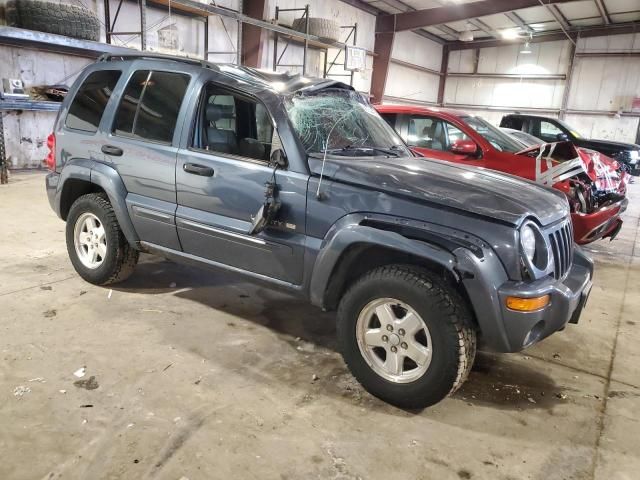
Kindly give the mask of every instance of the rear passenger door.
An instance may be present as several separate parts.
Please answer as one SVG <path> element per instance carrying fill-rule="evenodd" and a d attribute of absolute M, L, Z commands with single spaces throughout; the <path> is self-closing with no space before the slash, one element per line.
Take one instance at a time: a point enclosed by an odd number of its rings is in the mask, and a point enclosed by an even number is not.
<path fill-rule="evenodd" d="M 183 100 L 191 79 L 190 75 L 182 72 L 154 70 L 141 68 L 132 70 L 117 105 L 111 126 L 102 148 L 104 155 L 114 164 L 128 191 L 126 201 L 130 216 L 141 240 L 178 250 L 180 246 L 175 225 L 176 196 L 175 183 L 175 169 L 177 154 L 178 125 L 181 125 Z"/>
<path fill-rule="evenodd" d="M 260 100 L 213 82 L 207 82 L 191 108 L 194 118 L 189 122 L 190 130 L 185 148 L 180 150 L 176 169 L 177 203 L 176 221 L 180 240 L 185 252 L 224 265 L 298 285 L 302 282 L 305 229 L 306 194 L 308 175 L 286 170 L 278 170 L 275 176 L 282 205 L 275 224 L 256 235 L 249 234 L 252 218 L 265 200 L 265 183 L 272 179 L 273 169 L 269 164 L 270 154 L 277 149 L 284 150 L 270 113 Z"/>

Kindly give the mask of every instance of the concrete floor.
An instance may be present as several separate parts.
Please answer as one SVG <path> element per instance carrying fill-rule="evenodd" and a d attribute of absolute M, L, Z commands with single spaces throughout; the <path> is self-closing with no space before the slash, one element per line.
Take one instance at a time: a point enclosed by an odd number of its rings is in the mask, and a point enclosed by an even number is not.
<path fill-rule="evenodd" d="M 262 479 L 378 479 L 638 479 L 640 468 L 640 315 L 640 251 L 639 244 L 640 182 L 630 186 L 631 204 L 622 233 L 615 242 L 598 242 L 591 250 L 597 262 L 595 284 L 587 310 L 579 323 L 521 354 L 496 356 L 480 352 L 470 379 L 459 393 L 427 411 L 406 412 L 384 404 L 363 391 L 348 372 L 335 348 L 333 318 L 286 296 L 244 283 L 223 273 L 203 271 L 145 256 L 131 280 L 110 290 L 85 283 L 72 270 L 64 245 L 64 225 L 51 211 L 44 195 L 44 174 L 13 174 L 10 185 L 0 186 L 0 427 L 0 479 L 217 479 L 221 478 Z M 84 387 L 75 385 L 75 370 L 86 366 Z"/>

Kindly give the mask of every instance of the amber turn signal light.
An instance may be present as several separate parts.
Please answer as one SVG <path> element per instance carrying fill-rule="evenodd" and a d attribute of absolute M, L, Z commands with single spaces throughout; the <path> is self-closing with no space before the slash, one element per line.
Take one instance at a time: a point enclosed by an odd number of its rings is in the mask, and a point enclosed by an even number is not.
<path fill-rule="evenodd" d="M 506 298 L 506 305 L 510 310 L 526 312 L 536 311 L 541 309 L 548 305 L 550 301 L 550 295 L 548 294 L 540 297 L 526 298 L 516 297 L 510 296 Z"/>

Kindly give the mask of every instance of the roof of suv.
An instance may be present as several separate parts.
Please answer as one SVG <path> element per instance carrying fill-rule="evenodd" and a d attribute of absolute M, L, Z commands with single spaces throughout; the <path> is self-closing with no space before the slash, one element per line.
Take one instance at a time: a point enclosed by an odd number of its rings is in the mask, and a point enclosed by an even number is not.
<path fill-rule="evenodd" d="M 141 52 L 137 54 L 105 54 L 98 58 L 96 62 L 119 61 L 150 60 L 161 62 L 179 62 L 212 70 L 234 79 L 246 82 L 255 88 L 267 89 L 279 94 L 290 94 L 303 91 L 310 92 L 330 87 L 342 89 L 355 90 L 349 85 L 336 80 L 310 77 L 297 74 L 270 71 L 232 64 L 216 63 L 203 60 L 177 56 Z"/>

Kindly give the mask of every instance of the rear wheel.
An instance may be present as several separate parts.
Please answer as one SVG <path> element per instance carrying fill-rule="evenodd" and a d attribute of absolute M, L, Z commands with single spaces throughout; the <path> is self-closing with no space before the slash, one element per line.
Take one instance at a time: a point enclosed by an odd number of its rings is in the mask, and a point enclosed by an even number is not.
<path fill-rule="evenodd" d="M 460 387 L 467 378 L 475 357 L 476 339 L 470 312 L 464 299 L 452 288 L 437 279 L 426 270 L 411 266 L 394 265 L 377 268 L 360 278 L 343 296 L 338 309 L 338 334 L 343 357 L 356 378 L 369 392 L 387 402 L 403 408 L 422 408 L 435 404 Z"/>
<path fill-rule="evenodd" d="M 91 193 L 78 198 L 71 207 L 67 218 L 66 233 L 66 239 L 68 254 L 75 269 L 82 278 L 91 283 L 98 285 L 104 285 L 116 283 L 124 280 L 132 274 L 138 259 L 139 252 L 128 243 L 118 224 L 113 208 L 105 195 L 100 193 Z"/>

